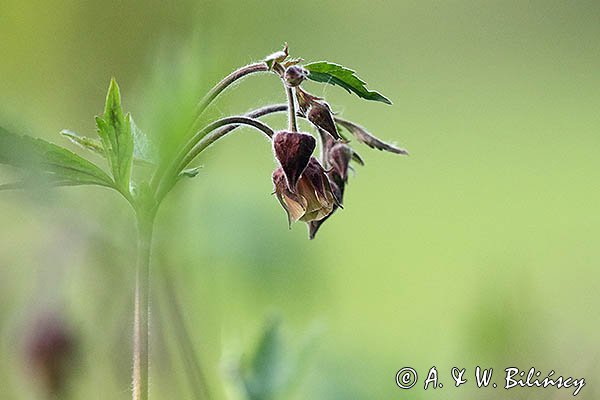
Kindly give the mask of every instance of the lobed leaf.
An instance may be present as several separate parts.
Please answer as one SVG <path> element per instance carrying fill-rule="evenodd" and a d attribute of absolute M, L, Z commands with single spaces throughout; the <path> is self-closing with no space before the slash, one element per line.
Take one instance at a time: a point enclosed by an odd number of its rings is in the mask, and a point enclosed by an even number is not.
<path fill-rule="evenodd" d="M 95 139 L 83 136 L 81 136 L 75 132 L 65 129 L 60 132 L 60 134 L 68 138 L 69 140 L 82 148 L 86 149 L 103 157 L 107 157 L 103 147 L 101 142 Z"/>
<path fill-rule="evenodd" d="M 131 118 L 131 128 L 134 139 L 134 154 L 133 163 L 140 165 L 154 165 L 156 164 L 154 152 L 150 145 L 148 140 L 144 133 L 136 126 Z M 88 150 L 104 158 L 107 157 L 101 142 L 96 139 L 79 135 L 78 133 L 65 129 L 59 133 L 67 138 L 72 142 L 80 147 Z"/>
<path fill-rule="evenodd" d="M 66 149 L 43 140 L 15 134 L 0 127 L 0 164 L 6 164 L 23 170 L 36 179 L 53 186 L 78 185 L 92 184 L 109 187 L 114 187 L 112 179 L 101 169 L 93 163 Z M 27 181 L 4 185 L 4 189 L 11 188 L 21 188 Z"/>
<path fill-rule="evenodd" d="M 120 92 L 118 85 L 112 78 L 106 99 L 105 110 L 102 117 L 96 117 L 97 126 L 102 145 L 107 156 L 113 175 L 115 181 L 122 190 L 129 191 L 134 146 L 130 114 L 124 115 L 121 104 Z"/>
<path fill-rule="evenodd" d="M 307 64 L 303 67 L 309 71 L 308 78 L 314 81 L 324 83 L 341 86 L 349 92 L 353 92 L 360 97 L 369 100 L 382 102 L 388 104 L 393 104 L 390 100 L 378 92 L 367 89 L 366 83 L 357 76 L 355 71 L 344 67 L 338 64 L 332 63 L 324 61 Z"/>

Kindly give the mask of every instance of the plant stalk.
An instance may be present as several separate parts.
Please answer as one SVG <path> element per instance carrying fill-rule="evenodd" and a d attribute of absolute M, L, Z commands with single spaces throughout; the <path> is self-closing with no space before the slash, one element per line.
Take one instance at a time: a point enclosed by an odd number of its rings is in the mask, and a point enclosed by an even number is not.
<path fill-rule="evenodd" d="M 272 137 L 274 132 L 269 126 L 258 120 L 241 116 L 223 118 L 215 121 L 206 126 L 195 134 L 187 143 L 177 156 L 163 176 L 162 180 L 156 183 L 156 198 L 160 201 L 171 187 L 170 183 L 164 181 L 172 179 L 177 180 L 177 174 L 187 166 L 197 155 L 221 136 L 209 134 L 222 127 L 229 125 L 246 125 L 251 126 L 265 133 L 268 137 Z"/>
<path fill-rule="evenodd" d="M 133 346 L 133 400 L 148 400 L 149 344 L 148 346 L 149 332 L 149 303 L 150 281 L 150 259 L 152 238 L 154 221 L 154 214 L 149 215 L 139 212 L 136 213 L 137 221 L 138 239 L 134 315 Z"/>
<path fill-rule="evenodd" d="M 295 103 L 293 89 L 287 86 L 284 81 L 284 87 L 286 88 L 286 92 L 288 101 L 288 112 L 289 126 L 289 130 L 293 132 L 297 132 L 298 131 L 296 118 Z"/>
<path fill-rule="evenodd" d="M 257 62 L 259 63 L 249 64 L 234 71 L 224 78 L 209 91 L 202 99 L 197 106 L 195 112 L 196 116 L 189 130 L 190 134 L 198 131 L 200 127 L 201 117 L 203 113 L 212 102 L 227 88 L 238 80 L 248 75 L 259 72 L 265 72 L 269 70 L 269 68 L 265 62 Z M 151 187 L 157 187 L 164 175 L 158 170 L 151 179 Z"/>
<path fill-rule="evenodd" d="M 198 130 L 198 126 L 201 116 L 206 109 L 221 93 L 236 81 L 250 74 L 258 72 L 264 72 L 270 70 L 265 62 L 259 62 L 257 63 L 247 65 L 236 70 L 224 78 L 209 91 L 202 99 L 199 103 L 196 109 L 196 118 L 191 129 L 192 132 Z"/>

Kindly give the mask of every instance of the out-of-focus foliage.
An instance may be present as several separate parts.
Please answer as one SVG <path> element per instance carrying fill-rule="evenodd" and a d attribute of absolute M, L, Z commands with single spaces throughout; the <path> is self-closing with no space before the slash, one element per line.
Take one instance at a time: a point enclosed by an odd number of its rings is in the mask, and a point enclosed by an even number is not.
<path fill-rule="evenodd" d="M 0 127 L 0 163 L 18 168 L 24 171 L 25 179 L 50 186 L 59 186 L 96 185 L 112 187 L 112 179 L 100 168 L 72 152 L 41 139 L 18 135 Z M 27 187 L 28 182 L 24 180 L 15 183 L 1 184 L 0 189 L 21 188 Z"/>

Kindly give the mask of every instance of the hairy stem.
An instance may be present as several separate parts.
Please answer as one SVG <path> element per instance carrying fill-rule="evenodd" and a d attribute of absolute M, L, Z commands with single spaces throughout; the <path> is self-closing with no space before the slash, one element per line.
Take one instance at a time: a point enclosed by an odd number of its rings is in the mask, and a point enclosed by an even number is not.
<path fill-rule="evenodd" d="M 289 130 L 296 133 L 298 129 L 297 126 L 294 95 L 292 88 L 288 87 L 284 84 L 286 91 L 288 102 L 288 112 L 289 126 Z"/>
<path fill-rule="evenodd" d="M 240 79 L 248 75 L 259 72 L 265 72 L 270 70 L 265 62 L 256 63 L 247 65 L 236 70 L 224 78 L 209 91 L 202 99 L 197 106 L 195 112 L 196 117 L 189 129 L 190 134 L 198 130 L 201 120 L 201 116 L 207 108 L 219 95 L 231 85 Z M 157 188 L 159 184 L 165 175 L 162 169 L 158 169 L 153 176 L 151 180 L 151 186 Z"/>
<path fill-rule="evenodd" d="M 225 89 L 238 80 L 252 73 L 268 71 L 269 68 L 265 62 L 259 62 L 242 67 L 233 72 L 220 81 L 218 84 L 213 87 L 199 103 L 196 110 L 196 119 L 191 130 L 193 131 L 197 130 L 200 117 L 206 109 Z"/>
<path fill-rule="evenodd" d="M 167 187 L 177 179 L 177 174 L 182 170 L 201 152 L 207 147 L 222 136 L 219 132 L 211 133 L 224 126 L 231 125 L 246 125 L 251 126 L 261 131 L 269 137 L 273 136 L 274 132 L 269 126 L 258 120 L 243 116 L 236 116 L 219 119 L 206 126 L 195 134 L 188 142 L 175 159 L 165 174 L 163 179 L 157 184 L 157 199 L 162 199 L 166 193 Z"/>
<path fill-rule="evenodd" d="M 136 272 L 135 302 L 134 309 L 133 354 L 133 400 L 148 400 L 148 392 L 149 348 L 148 343 L 149 323 L 150 256 L 154 219 L 154 215 L 148 215 L 138 212 L 137 217 L 138 242 Z"/>
<path fill-rule="evenodd" d="M 288 108 L 287 104 L 276 104 L 262 107 L 251 111 L 245 114 L 244 113 L 244 117 L 255 119 L 262 117 L 262 116 L 279 112 L 285 112 Z M 244 125 L 241 124 L 231 124 L 220 128 L 214 135 L 221 137 L 238 128 Z"/>
<path fill-rule="evenodd" d="M 258 120 L 244 116 L 237 117 L 230 117 L 219 120 L 209 125 L 196 136 L 200 139 L 195 141 L 196 143 L 183 159 L 179 167 L 183 169 L 202 151 L 227 133 L 222 130 L 216 130 L 219 128 L 225 126 L 235 126 L 246 125 L 251 126 L 261 131 L 270 138 L 274 135 L 274 131 L 269 126 Z"/>

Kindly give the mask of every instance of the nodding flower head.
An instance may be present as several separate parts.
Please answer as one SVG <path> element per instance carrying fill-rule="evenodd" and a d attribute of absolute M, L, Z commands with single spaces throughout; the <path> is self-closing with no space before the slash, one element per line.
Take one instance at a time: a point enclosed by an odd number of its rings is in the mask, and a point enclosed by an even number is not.
<path fill-rule="evenodd" d="M 311 105 L 309 109 L 307 114 L 307 118 L 315 127 L 324 131 L 331 135 L 334 139 L 338 140 L 341 139 L 336 126 L 330 106 L 325 102 L 315 100 L 311 102 Z"/>
<path fill-rule="evenodd" d="M 283 171 L 288 190 L 292 192 L 296 192 L 296 186 L 300 177 L 306 168 L 313 152 L 316 146 L 316 140 L 312 135 L 304 133 L 287 131 L 279 131 L 273 137 L 273 149 L 276 157 Z"/>
<path fill-rule="evenodd" d="M 326 155 L 328 162 L 332 169 L 330 173 L 335 179 L 332 179 L 336 182 L 342 182 L 343 184 L 347 183 L 348 176 L 348 172 L 350 168 L 350 164 L 353 154 L 353 150 L 347 144 L 340 142 L 336 143 L 328 150 Z"/>
<path fill-rule="evenodd" d="M 289 225 L 299 220 L 305 222 L 318 221 L 330 215 L 337 203 L 337 197 L 334 193 L 334 190 L 321 164 L 313 157 L 311 157 L 309 163 L 300 177 L 297 184 L 296 190 L 292 191 L 287 185 L 283 169 L 278 167 L 273 174 L 274 191 L 280 203 L 287 213 Z"/>
<path fill-rule="evenodd" d="M 344 192 L 348 177 L 348 172 L 350 168 L 350 161 L 352 160 L 354 152 L 352 148 L 345 143 L 335 141 L 327 134 L 321 131 L 321 136 L 323 140 L 323 157 L 326 163 L 330 168 L 327 172 L 327 176 L 330 182 L 331 188 L 336 200 L 334 207 L 329 215 L 322 219 L 308 222 L 309 239 L 313 239 L 321 226 L 338 208 L 342 208 Z"/>
<path fill-rule="evenodd" d="M 303 81 L 307 79 L 309 72 L 301 66 L 296 65 L 292 65 L 287 68 L 284 73 L 284 80 L 288 87 L 296 87 L 300 85 Z"/>

